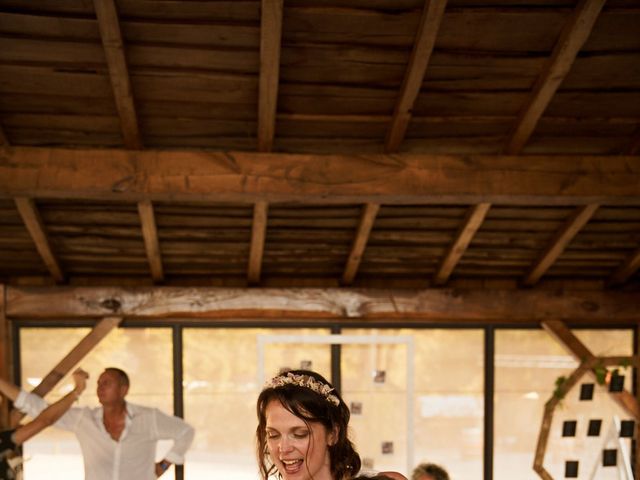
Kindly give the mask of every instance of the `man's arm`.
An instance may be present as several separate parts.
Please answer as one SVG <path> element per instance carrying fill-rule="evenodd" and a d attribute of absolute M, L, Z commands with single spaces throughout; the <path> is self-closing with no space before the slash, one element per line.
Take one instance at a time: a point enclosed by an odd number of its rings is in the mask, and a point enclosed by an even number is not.
<path fill-rule="evenodd" d="M 86 381 L 89 375 L 84 371 L 78 368 L 73 375 L 75 385 L 74 389 L 61 399 L 49 406 L 44 410 L 32 421 L 16 429 L 13 438 L 15 444 L 19 445 L 54 423 L 70 408 L 86 387 Z"/>
<path fill-rule="evenodd" d="M 154 408 L 155 414 L 157 431 L 160 439 L 170 439 L 174 440 L 174 444 L 171 450 L 166 454 L 164 459 L 156 464 L 156 475 L 159 476 L 167 470 L 171 464 L 175 463 L 180 464 L 184 463 L 184 456 L 193 440 L 195 432 L 193 428 L 181 418 L 168 415 Z"/>

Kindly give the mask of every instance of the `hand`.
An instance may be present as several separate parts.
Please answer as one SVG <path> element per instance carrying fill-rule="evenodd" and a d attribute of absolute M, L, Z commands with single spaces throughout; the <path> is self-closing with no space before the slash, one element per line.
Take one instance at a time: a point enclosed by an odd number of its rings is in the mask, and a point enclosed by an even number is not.
<path fill-rule="evenodd" d="M 88 373 L 80 368 L 79 368 L 74 371 L 73 376 L 74 381 L 75 385 L 74 391 L 79 395 L 85 390 L 86 386 L 86 382 L 89 377 Z"/>

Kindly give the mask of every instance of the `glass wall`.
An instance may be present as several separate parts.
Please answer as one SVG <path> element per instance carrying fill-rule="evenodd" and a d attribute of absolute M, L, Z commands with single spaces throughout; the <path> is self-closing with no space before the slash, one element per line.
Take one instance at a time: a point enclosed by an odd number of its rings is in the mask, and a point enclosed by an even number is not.
<path fill-rule="evenodd" d="M 276 335 L 328 335 L 329 331 L 324 329 L 220 329 L 186 328 L 183 333 L 184 406 L 186 420 L 196 428 L 196 437 L 187 457 L 185 468 L 185 478 L 191 480 L 222 478 L 229 480 L 253 480 L 257 478 L 257 466 L 254 445 L 256 421 L 255 403 L 262 384 L 258 382 L 258 365 L 263 364 L 266 378 L 270 378 L 284 368 L 289 369 L 305 366 L 316 370 L 330 378 L 330 365 L 331 349 L 329 345 L 283 344 L 274 343 L 267 345 L 262 359 L 257 348 L 259 336 Z"/>
<path fill-rule="evenodd" d="M 412 464 L 428 461 L 444 465 L 454 479 L 481 479 L 483 475 L 485 329 L 403 328 L 353 328 L 341 330 L 345 343 L 336 351 L 327 343 L 308 343 L 305 339 L 329 336 L 329 329 L 206 328 L 184 327 L 182 331 L 182 371 L 184 415 L 196 429 L 196 439 L 187 456 L 184 479 L 196 480 L 222 477 L 231 480 L 256 480 L 257 472 L 254 449 L 255 401 L 262 385 L 260 370 L 266 379 L 286 368 L 311 368 L 331 379 L 331 368 L 339 363 L 343 397 L 352 410 L 352 435 L 368 471 L 392 469 L 409 475 Z M 495 343 L 493 479 L 538 479 L 531 468 L 544 404 L 553 392 L 556 378 L 569 375 L 577 363 L 547 332 L 535 329 L 495 329 Z M 81 364 L 91 375 L 90 385 L 79 405 L 98 405 L 94 383 L 105 366 L 123 367 L 132 377 L 130 401 L 173 412 L 172 328 L 119 328 L 110 333 Z M 565 461 L 580 462 L 579 478 L 613 478 L 613 469 L 598 469 L 597 462 L 604 448 L 619 444 L 611 432 L 616 422 L 629 418 L 596 383 L 593 401 L 580 401 L 577 388 L 565 398 L 555 416 L 545 466 L 555 478 L 564 478 Z M 74 435 L 51 427 L 25 444 L 25 480 L 52 479 L 83 479 L 82 459 Z M 31 388 L 90 331 L 86 328 L 19 328 L 21 383 Z M 632 355 L 634 333 L 630 330 L 574 330 L 579 338 L 597 355 Z M 71 381 L 66 377 L 47 398 L 54 401 L 71 388 Z M 588 422 L 600 419 L 603 433 L 597 438 L 586 435 Z M 564 421 L 576 421 L 576 438 L 563 438 L 561 432 Z M 347 339 L 367 336 L 367 343 L 352 343 Z M 625 375 L 625 388 L 631 389 L 630 368 Z M 297 339 L 292 343 L 277 339 L 284 335 Z M 383 338 L 400 339 L 394 343 L 378 342 Z M 159 446 L 159 459 L 170 445 Z M 625 451 L 619 450 L 618 463 L 623 463 Z M 629 454 L 630 440 L 620 442 Z M 173 467 L 165 478 L 174 478 Z M 594 382 L 589 376 L 580 383 Z"/>
<path fill-rule="evenodd" d="M 111 366 L 121 368 L 129 374 L 131 382 L 128 398 L 130 402 L 159 408 L 166 412 L 173 412 L 172 332 L 169 328 L 121 328 L 113 331 L 81 362 L 81 366 L 91 374 L 87 389 L 79 401 L 79 406 L 98 406 L 96 383 L 98 377 L 105 367 Z M 23 451 L 25 459 L 25 479 L 34 480 L 45 478 L 49 480 L 82 480 L 84 476 L 82 457 L 74 434 L 55 428 L 49 428 L 24 444 Z M 89 332 L 89 328 L 20 328 L 20 346 L 21 384 L 28 390 L 34 388 L 47 373 Z M 59 383 L 57 388 L 46 397 L 48 401 L 55 401 L 72 388 L 72 381 L 67 376 Z M 162 458 L 170 445 L 165 443 L 158 446 L 158 459 Z M 174 478 L 174 467 L 170 468 L 167 479 Z"/>
<path fill-rule="evenodd" d="M 556 379 L 563 376 L 568 377 L 577 366 L 577 362 L 546 332 L 539 330 L 497 330 L 495 340 L 494 455 L 494 480 L 523 479 L 538 480 L 539 476 L 532 469 L 534 454 L 541 425 L 544 405 L 550 398 L 555 388 Z M 627 415 L 611 399 L 604 388 L 596 384 L 593 401 L 579 401 L 580 383 L 594 383 L 594 379 L 588 374 L 562 401 L 553 418 L 544 466 L 554 478 L 565 478 L 565 466 L 567 461 L 579 461 L 578 478 L 619 478 L 606 476 L 615 474 L 614 469 L 598 469 L 602 449 L 614 443 L 606 441 L 605 434 L 616 418 L 626 419 Z M 631 330 L 575 330 L 576 335 L 596 356 L 631 355 L 633 351 L 633 336 Z M 586 436 L 590 419 L 602 420 L 603 433 L 598 436 Z M 562 437 L 562 429 L 564 421 L 576 421 L 577 428 L 575 437 Z M 626 388 L 630 389 L 630 368 L 625 378 Z M 622 440 L 628 451 L 630 441 Z M 590 476 L 595 467 L 598 475 Z"/>

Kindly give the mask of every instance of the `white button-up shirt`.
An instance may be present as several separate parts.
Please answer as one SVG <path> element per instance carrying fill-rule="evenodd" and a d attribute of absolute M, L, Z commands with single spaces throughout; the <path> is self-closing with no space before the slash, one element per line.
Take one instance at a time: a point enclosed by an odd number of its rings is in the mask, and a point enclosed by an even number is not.
<path fill-rule="evenodd" d="M 76 434 L 83 454 L 86 480 L 155 480 L 155 457 L 157 441 L 163 439 L 172 439 L 174 443 L 173 447 L 163 458 L 175 464 L 183 464 L 184 456 L 194 437 L 194 429 L 180 418 L 168 415 L 155 408 L 126 403 L 125 427 L 118 442 L 113 440 L 105 428 L 103 421 L 103 408 L 72 408 L 59 419 L 55 426 L 72 431 Z M 33 417 L 37 416 L 48 404 L 37 395 L 21 391 L 15 403 L 16 408 Z"/>

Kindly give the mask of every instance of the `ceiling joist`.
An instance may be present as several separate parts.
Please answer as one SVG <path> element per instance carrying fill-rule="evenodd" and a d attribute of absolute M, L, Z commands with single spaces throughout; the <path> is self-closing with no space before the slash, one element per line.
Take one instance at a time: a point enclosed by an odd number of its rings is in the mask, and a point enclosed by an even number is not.
<path fill-rule="evenodd" d="M 114 0 L 94 0 L 94 4 L 99 26 L 101 38 L 107 62 L 112 88 L 117 109 L 120 119 L 122 133 L 125 147 L 131 149 L 141 149 L 142 145 L 131 84 L 124 50 L 124 46 L 119 23 L 118 16 Z"/>
<path fill-rule="evenodd" d="M 529 271 L 521 283 L 526 286 L 531 286 L 538 282 L 539 280 L 558 258 L 572 240 L 587 223 L 588 223 L 600 205 L 594 204 L 590 204 L 578 208 L 558 231 L 545 250 Z"/>
<path fill-rule="evenodd" d="M 505 154 L 520 154 L 535 129 L 538 122 L 561 84 L 569 72 L 580 50 L 589 36 L 606 0 L 581 0 L 575 8 L 570 18 L 564 27 L 549 59 L 534 86 L 532 92 L 518 118 L 506 145 Z"/>
<path fill-rule="evenodd" d="M 147 200 L 143 200 L 138 203 L 138 208 L 146 253 L 154 282 L 162 282 L 164 279 L 162 260 L 155 217 L 153 205 L 151 201 Z"/>
<path fill-rule="evenodd" d="M 33 199 L 24 197 L 18 197 L 14 200 L 18 211 L 43 261 L 54 280 L 58 283 L 64 283 L 65 280 L 63 272 L 52 250 L 44 224 Z"/>
<path fill-rule="evenodd" d="M 378 204 L 369 203 L 364 205 L 355 238 L 343 273 L 342 280 L 342 285 L 351 285 L 355 278 L 374 223 L 380 207 Z"/>
<path fill-rule="evenodd" d="M 433 281 L 435 285 L 442 285 L 446 283 L 458 262 L 463 255 L 478 230 L 482 224 L 491 206 L 489 203 L 481 203 L 470 208 L 465 220 L 454 241 L 445 255 L 434 277 Z"/>
<path fill-rule="evenodd" d="M 640 165 L 637 157 L 609 156 L 535 156 L 531 157 L 403 154 L 385 155 L 319 155 L 265 154 L 248 152 L 140 151 L 11 147 L 0 151 L 0 197 L 62 198 L 187 201 L 286 201 L 333 204 L 357 203 L 404 204 L 472 204 L 481 203 L 535 205 L 570 205 L 605 202 L 609 205 L 639 205 Z"/>
<path fill-rule="evenodd" d="M 640 248 L 639 248 L 629 256 L 624 262 L 614 273 L 609 279 L 607 283 L 609 286 L 613 286 L 621 284 L 625 282 L 640 269 Z"/>
<path fill-rule="evenodd" d="M 249 256 L 248 275 L 248 282 L 251 284 L 258 284 L 260 280 L 264 248 L 266 235 L 268 212 L 268 203 L 264 201 L 259 201 L 254 205 L 250 252 Z"/>
<path fill-rule="evenodd" d="M 258 151 L 263 152 L 272 151 L 274 139 L 278 93 L 283 7 L 283 0 L 261 0 L 261 32 L 260 55 L 259 99 L 258 114 Z"/>
<path fill-rule="evenodd" d="M 429 62 L 435 45 L 436 39 L 446 8 L 447 0 L 426 0 L 418 31 L 408 66 L 404 78 L 400 93 L 396 103 L 385 141 L 385 151 L 389 153 L 397 151 L 403 140 L 412 115 L 413 106 L 420 91 Z"/>

